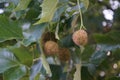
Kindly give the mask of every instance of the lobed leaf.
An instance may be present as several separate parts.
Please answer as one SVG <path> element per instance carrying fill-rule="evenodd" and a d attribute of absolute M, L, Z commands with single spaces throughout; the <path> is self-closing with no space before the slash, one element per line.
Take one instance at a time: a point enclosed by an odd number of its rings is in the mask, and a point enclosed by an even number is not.
<path fill-rule="evenodd" d="M 51 21 L 53 17 L 55 12 L 57 9 L 58 0 L 51 0 L 53 1 L 48 0 L 44 0 L 41 6 L 42 8 L 42 10 L 41 19 L 37 22 L 35 24 L 45 23 L 46 22 L 50 22 Z"/>
<path fill-rule="evenodd" d="M 20 0 L 20 1 L 17 6 L 14 10 L 17 11 L 21 10 L 25 10 L 28 6 L 31 1 L 32 0 Z"/>
<path fill-rule="evenodd" d="M 22 29 L 20 27 L 18 22 L 16 21 L 11 21 L 8 17 L 2 16 L 0 14 L 0 42 L 7 41 L 5 40 L 18 39 L 22 39 L 23 37 L 22 33 Z"/>
<path fill-rule="evenodd" d="M 83 3 L 83 9 L 84 7 L 87 11 L 89 4 L 89 0 L 80 0 L 82 6 Z"/>
<path fill-rule="evenodd" d="M 20 64 L 17 60 L 15 56 L 14 57 L 13 52 L 12 54 L 9 50 L 5 49 L 0 49 L 0 73 L 2 73 L 7 70 L 11 68 L 12 67 L 18 66 Z"/>
<path fill-rule="evenodd" d="M 11 2 L 15 4 L 16 6 L 18 4 L 20 0 L 0 0 L 0 3 L 7 2 L 11 3 Z"/>
<path fill-rule="evenodd" d="M 11 50 L 15 56 L 16 56 L 20 63 L 28 66 L 31 66 L 33 61 L 32 53 L 28 50 L 28 48 L 21 46 L 22 47 L 10 48 L 8 49 Z"/>
<path fill-rule="evenodd" d="M 42 62 L 44 69 L 45 67 L 46 73 L 49 74 L 47 75 L 51 77 L 52 75 L 52 73 L 49 65 L 46 59 L 44 54 L 42 52 L 41 57 L 42 58 L 40 58 Z"/>
<path fill-rule="evenodd" d="M 119 31 L 112 31 L 106 34 L 103 34 L 97 33 L 93 35 L 94 38 L 97 43 L 106 44 L 120 44 L 120 37 L 119 39 L 120 35 L 119 33 L 120 33 Z"/>
<path fill-rule="evenodd" d="M 18 80 L 22 77 L 27 73 L 26 67 L 23 65 L 19 66 L 18 66 L 8 69 L 10 70 L 5 71 L 3 75 L 4 79 L 5 80 Z"/>
<path fill-rule="evenodd" d="M 38 41 L 41 37 L 42 34 L 44 30 L 47 26 L 49 24 L 45 23 L 42 23 L 44 24 L 34 25 L 36 26 L 31 26 L 31 27 L 28 31 L 24 32 L 24 35 L 25 39 L 23 40 L 23 44 L 26 46 L 28 46 L 32 43 Z M 27 34 L 27 35 L 26 36 L 26 34 Z"/>
<path fill-rule="evenodd" d="M 34 80 L 36 77 L 36 76 L 40 77 L 40 73 L 39 75 L 41 68 L 42 70 L 42 64 L 41 60 L 39 60 L 35 61 L 35 62 L 32 66 L 30 72 L 31 70 L 30 79 L 30 80 Z"/>
<path fill-rule="evenodd" d="M 96 53 L 95 51 L 89 60 L 90 62 L 98 66 L 104 59 L 105 61 L 105 59 L 107 56 L 105 51 L 96 51 Z"/>

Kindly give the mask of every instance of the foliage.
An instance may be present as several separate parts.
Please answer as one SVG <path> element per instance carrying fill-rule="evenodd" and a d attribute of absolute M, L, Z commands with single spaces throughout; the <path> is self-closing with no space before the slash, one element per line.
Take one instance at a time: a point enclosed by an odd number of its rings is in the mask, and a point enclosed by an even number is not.
<path fill-rule="evenodd" d="M 114 9 L 110 5 L 109 0 L 104 1 L 96 0 L 80 0 L 80 3 L 76 0 L 0 0 L 0 8 L 5 12 L 0 14 L 0 80 L 119 80 L 120 78 L 120 51 L 120 30 L 119 26 L 120 26 L 119 22 L 120 22 L 119 18 L 120 18 L 119 14 L 120 8 Z M 49 34 L 44 40 L 53 40 L 58 44 L 60 48 L 67 48 L 70 52 L 70 60 L 66 61 L 60 60 L 58 54 L 49 56 L 45 54 L 44 47 L 43 34 L 46 32 L 51 32 L 55 35 Z M 79 29 L 81 24 L 81 15 L 79 15 L 79 8 L 81 9 L 83 17 L 82 18 L 85 27 L 89 37 L 87 46 L 78 46 L 73 42 L 72 37 L 73 32 Z M 104 7 L 111 10 L 114 12 L 114 20 L 106 20 L 102 13 Z M 106 25 L 102 25 L 103 22 L 106 22 Z M 66 58 L 66 56 L 64 55 L 60 57 Z M 57 39 L 50 39 L 55 38 Z"/>

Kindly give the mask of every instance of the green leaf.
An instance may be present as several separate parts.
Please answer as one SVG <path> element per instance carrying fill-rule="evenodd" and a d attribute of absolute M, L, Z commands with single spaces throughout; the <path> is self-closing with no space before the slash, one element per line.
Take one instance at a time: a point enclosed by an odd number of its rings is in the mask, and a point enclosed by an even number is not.
<path fill-rule="evenodd" d="M 24 10 L 26 9 L 31 1 L 32 0 L 20 0 L 20 1 L 16 8 L 15 7 L 15 11 Z"/>
<path fill-rule="evenodd" d="M 2 42 L 6 40 L 17 39 L 22 39 L 23 38 L 22 31 L 22 30 L 19 25 L 17 21 L 12 21 L 7 18 L 9 17 L 1 16 L 0 17 L 0 42 Z"/>
<path fill-rule="evenodd" d="M 92 54 L 91 58 L 89 58 L 89 61 L 94 64 L 97 65 L 101 65 L 99 64 L 103 62 L 101 61 L 104 61 L 107 57 L 107 52 L 110 51 L 114 51 L 118 49 L 120 49 L 120 45 L 105 45 L 101 44 L 103 45 L 98 44 L 96 47 L 96 49 L 99 49 L 97 50 Z M 117 56 L 117 53 L 116 54 Z M 119 56 L 119 55 L 118 54 L 118 56 Z M 116 59 L 117 59 L 117 58 L 116 57 Z"/>
<path fill-rule="evenodd" d="M 4 80 L 18 80 L 25 75 L 27 71 L 25 66 L 23 65 L 19 66 L 18 66 L 8 69 L 10 70 L 5 71 L 3 77 L 4 75 Z"/>
<path fill-rule="evenodd" d="M 84 7 L 86 11 L 87 10 L 89 5 L 89 0 L 80 0 L 81 1 L 81 5 L 83 5 L 83 9 Z"/>
<path fill-rule="evenodd" d="M 94 64 L 88 64 L 88 69 L 89 73 L 93 76 L 95 75 L 96 67 Z"/>
<path fill-rule="evenodd" d="M 77 64 L 75 65 L 76 69 L 76 72 L 74 74 L 74 79 L 72 80 L 81 80 L 81 73 L 80 75 L 81 71 L 81 64 Z"/>
<path fill-rule="evenodd" d="M 93 46 L 89 45 L 88 45 L 86 46 L 85 47 L 85 48 L 81 56 L 82 56 L 82 60 L 87 61 L 88 61 L 90 57 L 94 52 L 95 51 Z"/>
<path fill-rule="evenodd" d="M 92 76 L 90 75 L 87 67 L 82 67 L 81 73 L 83 74 L 81 74 L 82 80 L 94 80 L 94 76 L 96 75 Z"/>
<path fill-rule="evenodd" d="M 117 43 L 115 42 L 117 41 L 113 41 L 115 40 L 110 37 L 110 36 L 102 34 L 94 34 L 95 41 L 98 43 L 107 44 Z"/>
<path fill-rule="evenodd" d="M 13 3 L 9 3 L 9 6 L 4 8 L 4 11 L 6 12 L 2 13 L 6 16 L 10 16 L 11 18 L 11 15 L 10 15 L 17 4 L 16 5 Z M 16 0 L 16 1 L 17 1 L 18 0 Z M 7 4 L 8 4 L 8 3 L 7 2 Z"/>
<path fill-rule="evenodd" d="M 108 79 L 105 80 L 120 80 L 120 77 L 112 77 Z"/>
<path fill-rule="evenodd" d="M 11 49 L 10 49 L 18 59 L 21 63 L 22 64 L 29 66 L 31 66 L 33 61 L 32 53 L 27 49 L 29 48 L 24 47 L 20 46 L 22 47 Z"/>
<path fill-rule="evenodd" d="M 34 80 L 41 80 L 40 77 L 40 73 L 39 73 L 35 76 Z M 31 80 L 33 80 L 32 78 Z"/>
<path fill-rule="evenodd" d="M 113 61 L 119 61 L 120 59 L 120 47 L 119 49 L 112 51 L 112 56 L 113 56 L 115 60 Z"/>
<path fill-rule="evenodd" d="M 7 2 L 11 2 L 17 5 L 18 4 L 20 0 L 0 0 L 0 3 Z"/>
<path fill-rule="evenodd" d="M 29 80 L 29 76 L 25 76 L 20 79 L 21 80 Z"/>
<path fill-rule="evenodd" d="M 25 18 L 28 20 L 32 21 L 36 19 L 39 15 L 40 14 L 40 10 L 38 9 L 35 8 L 37 7 L 33 8 L 30 8 L 26 14 Z"/>
<path fill-rule="evenodd" d="M 34 24 L 38 24 L 46 22 L 50 22 L 51 21 L 53 17 L 55 12 L 57 9 L 58 0 L 51 0 L 53 1 L 48 0 L 44 0 L 41 6 L 42 8 L 42 10 L 41 19 L 37 22 Z"/>
<path fill-rule="evenodd" d="M 36 26 L 31 26 L 30 30 L 29 30 L 25 32 L 24 31 L 25 40 L 24 38 L 23 43 L 25 46 L 29 46 L 30 44 L 39 40 L 44 30 L 47 26 L 48 24 L 46 22 L 45 24 L 35 25 Z M 25 34 L 30 34 L 26 36 Z"/>
<path fill-rule="evenodd" d="M 61 14 L 64 12 L 65 12 L 66 8 L 67 10 L 67 5 L 66 7 L 65 3 L 61 3 L 62 5 L 57 8 L 54 14 L 52 21 L 55 22 L 59 21 L 60 19 Z"/>
<path fill-rule="evenodd" d="M 100 50 L 101 51 L 107 51 L 105 52 L 109 51 L 112 51 L 117 49 L 120 48 L 120 45 L 108 45 L 102 44 L 98 44 L 97 46 Z"/>
<path fill-rule="evenodd" d="M 120 44 L 120 37 L 119 39 L 120 35 L 120 33 L 119 35 L 120 31 L 112 31 L 106 34 L 101 34 L 97 33 L 93 35 L 94 38 L 97 43 L 108 44 Z"/>
<path fill-rule="evenodd" d="M 59 0 L 59 4 L 69 3 L 68 2 L 69 0 Z"/>
<path fill-rule="evenodd" d="M 0 47 L 3 48 L 7 47 L 8 46 L 12 46 L 17 43 L 17 41 L 13 39 L 14 40 L 8 40 L 1 43 L 0 42 Z"/>
<path fill-rule="evenodd" d="M 12 54 L 9 50 L 5 49 L 0 49 L 0 73 L 2 73 L 8 69 L 15 66 L 18 66 L 19 64 L 17 60 L 13 54 L 13 52 Z"/>
<path fill-rule="evenodd" d="M 10 18 L 14 20 L 15 18 L 17 20 L 24 16 L 24 14 L 27 12 L 24 10 L 20 11 L 13 12 L 10 16 Z"/>
<path fill-rule="evenodd" d="M 73 47 L 74 45 L 72 38 L 72 34 L 70 34 L 64 37 L 65 38 L 60 39 L 61 44 L 65 47 Z"/>
<path fill-rule="evenodd" d="M 42 53 L 40 58 L 42 62 L 44 69 L 45 67 L 46 73 L 49 74 L 47 75 L 51 77 L 52 75 L 52 73 L 49 65 L 44 54 Z"/>
<path fill-rule="evenodd" d="M 73 12 L 77 12 L 80 6 L 82 12 L 85 13 L 83 12 L 87 11 L 89 4 L 89 0 L 80 0 L 80 4 L 78 8 L 78 5 L 76 5 L 72 7 L 71 8 L 69 11 L 71 15 L 71 16 L 75 13 Z M 76 1 L 77 1 L 78 0 L 76 0 Z"/>
<path fill-rule="evenodd" d="M 52 72 L 52 75 L 51 80 L 60 80 L 60 79 L 62 72 L 62 67 L 59 65 L 50 65 L 50 68 Z"/>
<path fill-rule="evenodd" d="M 98 66 L 99 64 L 100 66 L 100 64 L 104 59 L 105 61 L 105 59 L 107 56 L 105 51 L 96 51 L 96 53 L 95 51 L 89 60 L 90 62 Z"/>
<path fill-rule="evenodd" d="M 30 72 L 31 70 L 30 79 L 31 80 L 35 80 L 33 79 L 37 76 L 40 76 L 40 74 L 39 74 L 42 67 L 42 65 L 41 60 L 37 60 L 37 62 L 36 60 L 32 66 Z"/>

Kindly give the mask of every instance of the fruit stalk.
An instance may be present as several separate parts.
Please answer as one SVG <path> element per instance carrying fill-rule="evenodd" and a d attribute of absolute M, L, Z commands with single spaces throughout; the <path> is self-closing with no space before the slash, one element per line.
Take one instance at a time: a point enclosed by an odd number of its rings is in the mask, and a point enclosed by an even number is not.
<path fill-rule="evenodd" d="M 84 27 L 83 21 L 82 12 L 80 7 L 80 3 L 79 0 L 77 0 L 77 3 L 79 11 L 80 18 L 81 22 L 80 29 L 85 28 L 83 29 L 87 29 Z"/>
<path fill-rule="evenodd" d="M 80 29 L 84 26 L 83 23 L 82 16 L 81 7 L 80 9 L 80 4 L 79 0 L 77 0 L 77 4 L 78 6 L 79 12 L 81 23 Z"/>

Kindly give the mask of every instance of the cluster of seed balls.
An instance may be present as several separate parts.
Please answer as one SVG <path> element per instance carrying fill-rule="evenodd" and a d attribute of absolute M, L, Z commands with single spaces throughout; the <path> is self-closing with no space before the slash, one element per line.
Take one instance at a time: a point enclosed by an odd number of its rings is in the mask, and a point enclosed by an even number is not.
<path fill-rule="evenodd" d="M 42 36 L 42 42 L 45 54 L 48 56 L 55 55 L 57 54 L 60 60 L 63 61 L 68 61 L 70 58 L 70 52 L 68 48 L 59 48 L 59 45 L 57 43 L 57 39 L 55 38 L 55 34 L 51 32 L 45 32 Z M 87 32 L 85 30 L 81 29 L 82 30 L 78 30 L 73 33 L 72 38 L 74 43 L 79 46 L 83 46 L 87 44 L 88 40 Z"/>
<path fill-rule="evenodd" d="M 45 32 L 44 34 L 43 32 L 42 38 L 42 42 L 44 50 L 46 56 L 52 56 L 57 55 L 59 57 L 60 61 L 65 62 L 70 60 L 70 53 L 69 49 L 65 48 L 60 48 L 57 42 L 57 39 L 55 38 L 55 34 L 51 32 Z"/>

